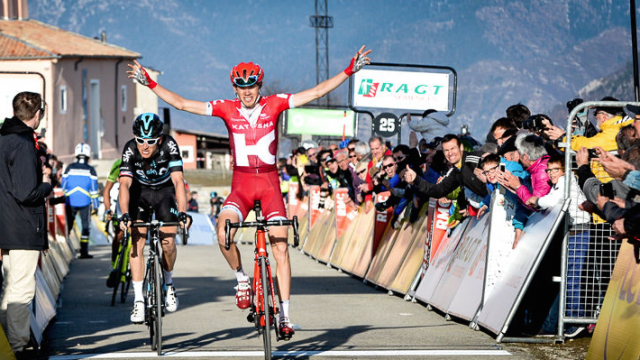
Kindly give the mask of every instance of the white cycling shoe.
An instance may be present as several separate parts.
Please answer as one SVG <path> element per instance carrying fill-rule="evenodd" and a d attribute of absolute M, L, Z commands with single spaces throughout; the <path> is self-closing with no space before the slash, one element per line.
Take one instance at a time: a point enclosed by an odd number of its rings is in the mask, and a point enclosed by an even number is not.
<path fill-rule="evenodd" d="M 145 315 L 145 305 L 143 301 L 136 301 L 131 312 L 130 321 L 135 324 L 140 324 L 144 323 Z"/>
<path fill-rule="evenodd" d="M 177 310 L 179 301 L 176 293 L 175 288 L 173 285 L 167 285 L 166 297 L 165 302 L 165 309 L 169 312 L 174 312 Z"/>

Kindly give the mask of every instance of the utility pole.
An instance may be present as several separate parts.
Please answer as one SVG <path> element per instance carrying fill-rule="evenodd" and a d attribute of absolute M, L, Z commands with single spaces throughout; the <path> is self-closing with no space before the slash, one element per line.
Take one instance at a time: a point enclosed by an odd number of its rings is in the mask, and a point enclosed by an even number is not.
<path fill-rule="evenodd" d="M 316 77 L 317 85 L 329 78 L 329 59 L 328 29 L 333 27 L 333 18 L 328 15 L 328 9 L 327 0 L 315 0 L 315 15 L 310 16 L 310 25 L 315 28 L 316 54 Z M 328 108 L 330 105 L 330 94 L 327 94 L 326 96 L 318 100 L 318 104 L 322 105 L 323 102 Z"/>
<path fill-rule="evenodd" d="M 634 89 L 635 101 L 638 102 L 639 100 L 639 86 L 638 63 L 638 59 L 637 38 L 636 31 L 637 33 L 636 22 L 636 11 L 635 0 L 630 0 L 630 5 L 631 27 L 632 45 L 634 78 Z"/>

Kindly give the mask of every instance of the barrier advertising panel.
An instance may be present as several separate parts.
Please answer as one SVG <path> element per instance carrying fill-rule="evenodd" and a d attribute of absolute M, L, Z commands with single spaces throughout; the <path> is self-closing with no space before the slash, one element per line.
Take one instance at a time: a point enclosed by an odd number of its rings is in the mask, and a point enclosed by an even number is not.
<path fill-rule="evenodd" d="M 337 233 L 336 236 L 339 237 L 344 234 L 350 222 L 354 220 L 357 214 L 357 208 L 353 204 L 353 202 L 347 202 L 348 198 L 348 188 L 339 188 L 334 191 L 335 202 L 336 222 L 336 229 Z"/>
<path fill-rule="evenodd" d="M 533 276 L 532 271 L 534 267 L 543 257 L 564 212 L 562 204 L 559 204 L 547 211 L 533 214 L 529 219 L 525 227 L 524 232 L 516 248 L 512 250 L 503 265 L 502 275 L 495 284 L 490 294 L 485 302 L 478 318 L 478 324 L 497 334 L 503 331 L 512 310 L 516 305 L 518 295 L 526 290 L 525 286 L 529 278 Z M 489 242 L 489 248 L 494 240 L 493 235 Z"/>
<path fill-rule="evenodd" d="M 434 206 L 434 215 L 433 222 L 431 226 L 432 230 L 431 241 L 431 245 L 429 262 L 433 260 L 433 257 L 439 247 L 442 240 L 445 236 L 448 229 L 447 225 L 449 216 L 449 212 L 452 205 L 451 202 L 443 204 L 436 200 Z"/>
<path fill-rule="evenodd" d="M 379 211 L 375 210 L 375 216 L 374 237 L 373 242 L 372 253 L 375 254 L 382 238 L 387 227 L 387 224 L 391 218 L 393 208 L 389 208 L 383 211 Z M 390 192 L 386 191 L 378 194 L 376 194 L 375 203 L 385 202 L 390 196 Z"/>
<path fill-rule="evenodd" d="M 468 221 L 467 230 L 462 237 L 456 249 L 453 253 L 449 263 L 444 270 L 440 280 L 429 303 L 433 306 L 445 312 L 447 312 L 452 301 L 465 277 L 482 250 L 486 247 L 488 228 L 488 216 L 484 216 L 479 220 L 471 217 Z M 480 296 L 475 299 L 465 299 L 470 307 L 476 306 L 472 311 L 474 316 L 480 301 Z"/>
<path fill-rule="evenodd" d="M 375 218 L 370 210 L 369 214 L 364 214 L 362 224 L 356 232 L 359 236 L 355 236 L 350 242 L 346 252 L 344 264 L 344 269 L 363 278 L 372 258 L 373 238 L 374 222 Z"/>
<path fill-rule="evenodd" d="M 587 360 L 604 359 L 640 359 L 640 343 L 638 339 L 640 335 L 640 275 L 640 265 L 637 253 L 637 243 L 634 244 L 635 240 L 625 241 L 621 244 L 620 250 L 594 334 L 587 355 Z"/>
<path fill-rule="evenodd" d="M 420 269 L 424 253 L 424 240 L 426 237 L 426 223 L 427 219 L 426 215 L 422 215 L 412 224 L 406 224 L 402 227 L 406 231 L 397 242 L 397 245 L 402 245 L 400 251 L 396 251 L 398 264 L 397 269 L 393 272 L 383 272 L 379 280 L 388 289 L 405 294 L 409 291 L 412 283 Z M 395 260 L 394 256 L 390 256 L 389 265 L 395 266 Z M 422 213 L 426 212 L 427 204 L 422 207 Z"/>
<path fill-rule="evenodd" d="M 294 215 L 297 215 L 299 209 L 303 200 L 299 200 L 296 195 L 299 190 L 299 184 L 294 182 L 289 182 L 288 203 L 288 214 L 290 218 Z"/>
<path fill-rule="evenodd" d="M 467 255 L 461 256 L 462 248 L 457 252 L 455 261 L 450 267 L 458 266 L 458 270 L 452 269 L 452 275 L 460 271 L 464 271 L 464 275 L 459 285 L 455 296 L 452 298 L 447 310 L 448 313 L 459 318 L 470 321 L 475 317 L 483 299 L 482 294 L 485 275 L 485 264 L 487 251 L 489 220 L 488 214 L 485 214 L 465 236 L 465 241 L 471 245 L 466 248 Z M 439 286 L 436 292 L 441 291 Z"/>
<path fill-rule="evenodd" d="M 315 185 L 309 187 L 310 207 L 310 211 L 309 230 L 313 229 L 313 227 L 320 216 L 320 215 L 324 210 L 324 208 L 320 208 L 320 202 L 321 200 L 320 187 Z"/>
<path fill-rule="evenodd" d="M 30 323 L 31 331 L 38 344 L 42 343 L 43 332 L 51 319 L 55 316 L 56 312 L 55 300 L 48 287 L 43 275 L 43 271 L 38 267 L 36 270 L 36 290 L 35 299 L 32 303 L 32 313 L 30 319 Z"/>
<path fill-rule="evenodd" d="M 493 287 L 502 276 L 505 264 L 512 252 L 513 243 L 515 238 L 515 234 L 512 220 L 515 214 L 515 204 L 510 201 L 506 198 L 499 191 L 495 191 L 492 196 L 491 205 L 489 234 L 490 240 L 488 246 L 488 250 L 486 266 L 486 277 L 484 293 L 484 301 L 486 301 Z"/>
<path fill-rule="evenodd" d="M 408 221 L 408 216 L 411 208 L 407 207 L 401 216 L 400 221 L 400 227 L 396 229 L 389 227 L 389 233 L 396 234 L 392 243 L 389 243 L 389 247 L 383 252 L 380 246 L 376 258 L 380 257 L 380 255 L 384 255 L 384 261 L 382 265 L 376 273 L 372 274 L 373 282 L 383 287 L 388 289 L 395 278 L 401 266 L 408 254 L 409 249 L 411 249 L 413 243 L 416 239 L 416 236 L 425 218 L 424 216 L 417 219 L 413 224 Z M 373 262 L 371 267 L 373 270 Z"/>
<path fill-rule="evenodd" d="M 192 217 L 193 221 L 189 231 L 188 245 L 212 245 L 217 244 L 217 232 L 210 219 L 206 214 L 198 213 L 189 213 Z M 176 243 L 180 244 L 183 242 L 179 231 L 176 239 Z"/>
<path fill-rule="evenodd" d="M 469 219 L 466 219 L 452 230 L 451 234 L 445 236 L 435 254 L 429 267 L 416 291 L 415 297 L 427 303 L 430 303 L 435 290 L 442 276 L 454 254 L 458 244 L 463 236 L 469 224 Z"/>
<path fill-rule="evenodd" d="M 364 222 L 366 217 L 364 214 L 364 203 L 359 208 L 353 221 L 349 223 L 346 231 L 340 236 L 339 236 L 334 250 L 331 256 L 330 263 L 338 268 L 343 269 L 347 252 L 351 243 L 358 241 L 361 237 L 362 231 L 361 227 Z M 358 237 L 354 235 L 358 233 Z"/>
<path fill-rule="evenodd" d="M 326 221 L 322 224 L 324 228 L 319 240 L 315 254 L 316 259 L 325 263 L 328 262 L 330 256 L 335 244 L 336 240 L 336 229 L 335 225 L 336 221 L 336 215 L 335 211 L 327 211 Z"/>

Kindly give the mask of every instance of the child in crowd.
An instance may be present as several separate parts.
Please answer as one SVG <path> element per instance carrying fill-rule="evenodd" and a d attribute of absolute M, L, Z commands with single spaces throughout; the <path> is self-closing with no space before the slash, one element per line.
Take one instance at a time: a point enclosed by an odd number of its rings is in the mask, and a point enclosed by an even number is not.
<path fill-rule="evenodd" d="M 504 165 L 504 169 L 519 177 L 525 184 L 529 175 L 517 162 L 509 161 L 495 154 L 489 154 L 480 161 L 476 174 L 481 180 L 485 180 L 489 191 L 489 195 L 479 202 L 478 209 L 478 218 L 488 211 L 490 206 L 491 194 L 494 190 L 500 188 L 499 180 L 503 173 L 499 165 Z M 515 213 L 512 219 L 512 225 L 514 226 L 515 234 L 513 247 L 514 249 L 519 239 L 522 235 L 524 226 L 528 218 L 529 213 L 525 207 L 521 204 L 516 194 L 506 190 L 504 193 L 506 199 L 515 205 Z"/>

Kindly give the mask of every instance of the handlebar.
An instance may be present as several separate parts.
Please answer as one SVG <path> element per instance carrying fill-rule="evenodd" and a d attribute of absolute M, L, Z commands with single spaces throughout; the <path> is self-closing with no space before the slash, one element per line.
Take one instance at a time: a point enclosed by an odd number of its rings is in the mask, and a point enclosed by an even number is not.
<path fill-rule="evenodd" d="M 183 227 L 181 222 L 176 222 L 174 221 L 170 222 L 166 222 L 155 220 L 150 221 L 152 222 L 133 222 L 130 226 L 131 228 L 150 227 L 157 226 L 158 228 L 162 227 L 171 226 L 178 226 L 182 237 L 188 238 L 189 232 L 185 223 Z M 128 235 L 128 230 L 126 230 L 125 235 Z"/>
<path fill-rule="evenodd" d="M 263 221 L 243 222 L 231 223 L 228 218 L 225 222 L 225 249 L 229 250 L 231 245 L 230 232 L 231 228 L 241 228 L 254 227 L 263 228 L 269 226 L 292 226 L 294 231 L 294 246 L 298 248 L 299 244 L 298 221 L 297 216 L 293 216 L 292 220 L 275 220 Z"/>

